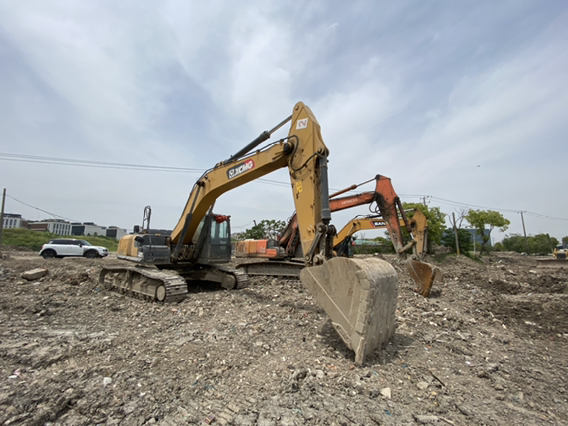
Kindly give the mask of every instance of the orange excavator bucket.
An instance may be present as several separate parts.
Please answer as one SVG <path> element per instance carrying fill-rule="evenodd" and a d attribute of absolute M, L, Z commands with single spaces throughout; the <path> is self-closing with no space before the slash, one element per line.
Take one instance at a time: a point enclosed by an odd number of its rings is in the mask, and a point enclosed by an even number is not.
<path fill-rule="evenodd" d="M 407 271 L 411 277 L 418 285 L 415 291 L 425 297 L 429 297 L 432 286 L 435 281 L 442 281 L 442 274 L 440 269 L 426 262 L 421 261 L 414 258 L 412 258 L 405 261 Z"/>

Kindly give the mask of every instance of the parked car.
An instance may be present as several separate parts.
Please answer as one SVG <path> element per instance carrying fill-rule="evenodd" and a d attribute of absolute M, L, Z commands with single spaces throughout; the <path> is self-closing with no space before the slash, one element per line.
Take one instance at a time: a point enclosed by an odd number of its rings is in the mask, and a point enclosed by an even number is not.
<path fill-rule="evenodd" d="M 75 239 L 54 239 L 43 245 L 41 251 L 38 253 L 45 259 L 50 258 L 72 256 L 82 256 L 88 258 L 96 258 L 109 256 L 107 248 L 100 246 L 93 246 L 88 241 Z"/>

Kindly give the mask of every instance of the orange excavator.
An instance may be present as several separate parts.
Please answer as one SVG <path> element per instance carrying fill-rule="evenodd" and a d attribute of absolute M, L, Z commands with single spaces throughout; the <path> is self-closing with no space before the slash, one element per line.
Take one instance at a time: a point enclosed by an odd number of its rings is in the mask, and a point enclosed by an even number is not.
<path fill-rule="evenodd" d="M 427 297 L 434 281 L 440 276 L 439 270 L 428 263 L 422 260 L 425 252 L 422 245 L 419 253 L 417 249 L 422 238 L 416 234 L 417 228 L 412 226 L 403 209 L 402 204 L 392 185 L 390 178 L 376 174 L 375 179 L 375 190 L 348 196 L 338 197 L 348 191 L 352 190 L 373 180 L 349 187 L 330 195 L 329 200 L 330 211 L 334 212 L 362 205 L 368 204 L 371 211 L 381 218 L 388 232 L 396 252 L 402 259 L 406 259 L 406 255 L 411 249 L 414 255 L 406 261 L 406 268 L 413 279 L 418 285 L 417 292 Z M 288 277 L 297 277 L 303 266 L 301 247 L 299 238 L 296 213 L 289 221 L 277 242 L 269 240 L 245 240 L 236 243 L 235 253 L 237 257 L 256 258 L 264 258 L 269 260 L 264 262 L 244 263 L 240 264 L 239 268 L 244 269 L 250 275 L 268 275 Z M 410 242 L 404 244 L 402 228 L 406 229 L 411 238 Z"/>

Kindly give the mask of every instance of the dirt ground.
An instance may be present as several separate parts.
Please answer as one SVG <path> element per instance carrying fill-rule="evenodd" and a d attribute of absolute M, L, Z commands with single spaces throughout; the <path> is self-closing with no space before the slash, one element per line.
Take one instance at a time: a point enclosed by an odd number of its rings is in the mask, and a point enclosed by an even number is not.
<path fill-rule="evenodd" d="M 101 266 L 121 263 L 112 257 L 92 260 L 77 258 L 43 260 L 35 253 L 5 251 L 0 263 L 0 425 L 139 425 L 224 424 L 245 425 L 409 425 L 420 424 L 463 425 L 568 425 L 568 269 L 539 268 L 534 258 L 510 254 L 495 255 L 480 264 L 466 258 L 450 258 L 439 265 L 444 274 L 444 282 L 437 285 L 430 300 L 413 293 L 413 283 L 394 258 L 387 258 L 399 272 L 397 330 L 394 340 L 360 367 L 354 365 L 353 356 L 332 328 L 327 317 L 299 281 L 252 277 L 245 288 L 231 291 L 193 287 L 187 300 L 173 305 L 154 304 L 120 295 L 100 287 L 96 279 Z M 21 272 L 43 266 L 50 274 L 33 282 L 21 278 Z"/>

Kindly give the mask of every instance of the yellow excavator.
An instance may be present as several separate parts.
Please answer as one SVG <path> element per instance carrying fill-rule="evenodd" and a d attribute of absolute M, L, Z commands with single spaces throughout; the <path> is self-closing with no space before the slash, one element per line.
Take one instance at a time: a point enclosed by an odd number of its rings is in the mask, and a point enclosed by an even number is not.
<path fill-rule="evenodd" d="M 288 167 L 297 217 L 299 234 L 305 266 L 300 276 L 302 282 L 329 316 L 332 324 L 348 347 L 355 352 L 355 363 L 363 364 L 366 356 L 385 343 L 394 335 L 397 294 L 397 273 L 390 264 L 380 259 L 352 259 L 333 256 L 332 246 L 335 229 L 331 223 L 328 192 L 327 161 L 329 152 L 322 138 L 319 124 L 309 107 L 300 102 L 294 106 L 292 115 L 271 130 L 266 131 L 234 155 L 205 172 L 194 185 L 178 223 L 170 235 L 154 235 L 143 233 L 124 236 L 119 242 L 118 257 L 136 263 L 136 266 L 106 267 L 101 270 L 100 280 L 105 286 L 124 293 L 140 295 L 154 301 L 166 302 L 182 300 L 188 295 L 188 284 L 196 280 L 216 281 L 226 288 L 235 288 L 246 277 L 244 273 L 221 265 L 231 260 L 230 232 L 230 217 L 213 213 L 214 202 L 224 193 L 252 181 L 280 168 Z M 291 125 L 288 136 L 259 149 L 253 150 L 289 121 Z"/>
<path fill-rule="evenodd" d="M 556 246 L 553 251 L 551 258 L 541 258 L 537 259 L 537 264 L 540 266 L 555 266 L 564 267 L 568 265 L 568 261 L 567 257 L 568 251 L 568 244 L 562 244 Z"/>
<path fill-rule="evenodd" d="M 442 280 L 442 274 L 439 268 L 424 262 L 426 252 L 428 227 L 426 216 L 420 210 L 416 209 L 410 214 L 410 218 L 407 220 L 412 238 L 412 249 L 413 253 L 411 257 L 405 261 L 407 271 L 415 282 L 419 284 L 415 291 L 425 297 L 429 297 L 433 282 Z M 337 256 L 353 257 L 352 248 L 354 234 L 360 231 L 369 230 L 388 229 L 388 224 L 381 215 L 368 215 L 364 216 L 358 216 L 349 221 L 337 234 L 334 238 L 333 248 Z M 407 223 L 401 218 L 399 224 L 401 228 L 406 227 Z"/>

